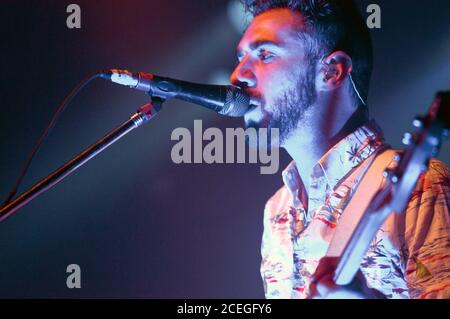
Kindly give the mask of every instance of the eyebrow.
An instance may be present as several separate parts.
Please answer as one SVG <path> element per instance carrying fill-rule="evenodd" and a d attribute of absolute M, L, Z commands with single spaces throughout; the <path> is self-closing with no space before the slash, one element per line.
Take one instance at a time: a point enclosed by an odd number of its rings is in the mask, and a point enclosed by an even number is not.
<path fill-rule="evenodd" d="M 267 46 L 280 47 L 279 44 L 275 43 L 274 41 L 268 40 L 258 40 L 251 43 L 250 43 L 249 47 L 252 51 L 257 49 L 262 46 Z M 243 54 L 243 50 L 242 50 L 238 48 L 236 51 L 236 54 L 238 58 Z"/>

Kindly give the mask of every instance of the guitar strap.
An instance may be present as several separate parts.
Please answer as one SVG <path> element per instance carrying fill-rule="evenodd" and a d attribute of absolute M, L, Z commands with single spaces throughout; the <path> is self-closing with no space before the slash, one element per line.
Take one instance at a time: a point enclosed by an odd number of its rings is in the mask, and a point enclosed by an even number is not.
<path fill-rule="evenodd" d="M 388 150 L 382 150 L 373 155 L 371 161 L 369 158 L 369 166 L 358 186 L 355 193 L 341 215 L 334 235 L 327 252 L 326 257 L 339 257 L 344 250 L 359 222 L 364 214 L 372 199 L 380 188 L 384 178 L 383 173 L 392 161 L 396 152 L 390 149 Z"/>

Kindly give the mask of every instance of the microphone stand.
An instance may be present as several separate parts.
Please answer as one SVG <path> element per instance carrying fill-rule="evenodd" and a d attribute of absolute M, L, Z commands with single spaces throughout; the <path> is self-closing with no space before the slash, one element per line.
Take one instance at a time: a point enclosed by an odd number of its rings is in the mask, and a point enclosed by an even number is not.
<path fill-rule="evenodd" d="M 19 197 L 0 208 L 0 223 L 4 221 L 22 207 L 29 203 L 38 196 L 48 190 L 69 175 L 107 148 L 116 142 L 124 136 L 147 122 L 151 119 L 161 110 L 164 100 L 154 97 L 151 102 L 146 104 L 139 108 L 137 112 L 130 117 L 130 119 L 111 131 L 106 135 L 55 171 L 23 193 Z"/>

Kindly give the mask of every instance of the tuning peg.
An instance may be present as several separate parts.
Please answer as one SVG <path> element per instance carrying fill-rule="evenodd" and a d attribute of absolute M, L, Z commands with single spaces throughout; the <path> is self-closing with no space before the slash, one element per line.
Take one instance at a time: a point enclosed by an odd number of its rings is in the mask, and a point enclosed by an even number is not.
<path fill-rule="evenodd" d="M 429 136 L 427 139 L 429 144 L 430 144 L 435 147 L 437 147 L 438 146 L 440 142 L 439 138 L 438 138 L 434 136 Z"/>
<path fill-rule="evenodd" d="M 444 129 L 442 133 L 443 140 L 444 139 L 448 139 L 450 136 L 450 131 L 448 129 Z"/>
<path fill-rule="evenodd" d="M 393 184 L 397 184 L 399 181 L 399 177 L 396 175 L 394 170 L 392 169 L 386 169 L 383 173 L 383 177 L 384 177 L 388 180 L 390 180 Z"/>
<path fill-rule="evenodd" d="M 403 137 L 402 142 L 405 146 L 410 146 L 413 142 L 413 135 L 411 133 L 407 132 L 405 132 Z"/>
<path fill-rule="evenodd" d="M 399 181 L 399 180 L 398 176 L 394 175 L 392 176 L 391 177 L 391 181 L 393 184 L 397 184 Z"/>
<path fill-rule="evenodd" d="M 417 116 L 413 121 L 413 126 L 420 129 L 421 128 L 423 128 L 424 124 L 424 118 L 421 116 Z"/>
<path fill-rule="evenodd" d="M 400 162 L 401 158 L 401 155 L 399 154 L 395 154 L 393 157 L 393 161 L 397 162 L 396 163 Z"/>

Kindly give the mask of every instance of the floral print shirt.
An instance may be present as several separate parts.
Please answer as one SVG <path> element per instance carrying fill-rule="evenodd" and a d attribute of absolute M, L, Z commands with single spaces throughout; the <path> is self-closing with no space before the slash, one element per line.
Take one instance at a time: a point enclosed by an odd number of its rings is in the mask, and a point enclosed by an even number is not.
<path fill-rule="evenodd" d="M 308 200 L 307 209 L 301 203 L 300 196 L 303 185 L 294 161 L 283 173 L 284 186 L 267 202 L 264 213 L 264 229 L 261 251 L 262 255 L 261 270 L 266 298 L 309 298 L 309 288 L 311 280 L 320 260 L 326 254 L 341 214 L 354 193 L 361 177 L 355 177 L 354 171 L 369 161 L 369 157 L 381 147 L 385 146 L 381 131 L 375 122 L 371 121 L 341 141 L 326 153 L 313 168 L 307 188 Z M 450 174 L 447 166 L 440 161 L 431 160 L 427 173 L 421 176 L 404 215 L 391 215 L 376 235 L 360 267 L 369 287 L 379 290 L 388 298 L 450 298 Z"/>

